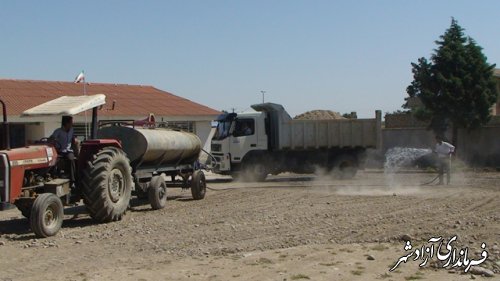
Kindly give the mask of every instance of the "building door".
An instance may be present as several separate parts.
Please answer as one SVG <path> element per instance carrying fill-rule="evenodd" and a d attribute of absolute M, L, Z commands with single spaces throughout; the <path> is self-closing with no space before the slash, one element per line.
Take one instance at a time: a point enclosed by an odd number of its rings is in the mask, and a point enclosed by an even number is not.
<path fill-rule="evenodd" d="M 25 130 L 25 124 L 15 124 L 15 123 L 9 125 L 10 137 L 10 144 L 11 148 L 14 148 L 23 147 L 26 145 Z"/>

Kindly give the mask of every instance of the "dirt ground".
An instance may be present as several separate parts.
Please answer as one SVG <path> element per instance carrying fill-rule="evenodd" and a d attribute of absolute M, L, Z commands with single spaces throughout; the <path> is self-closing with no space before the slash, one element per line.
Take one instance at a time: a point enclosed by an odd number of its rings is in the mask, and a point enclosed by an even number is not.
<path fill-rule="evenodd" d="M 0 280 L 280 280 L 500 280 L 500 173 L 471 171 L 454 175 L 450 186 L 419 186 L 435 176 L 427 173 L 399 173 L 388 176 L 380 171 L 361 171 L 353 180 L 344 181 L 301 175 L 282 175 L 270 177 L 265 183 L 241 183 L 215 176 L 209 176 L 207 198 L 199 201 L 191 200 L 190 192 L 173 189 L 168 190 L 169 200 L 165 209 L 152 211 L 147 202 L 135 200 L 122 221 L 105 224 L 96 224 L 85 214 L 82 206 L 65 209 L 66 217 L 62 229 L 56 237 L 35 240 L 27 222 L 16 209 L 0 212 Z M 495 272 L 492 278 L 464 273 L 464 268 L 452 269 L 439 268 L 434 256 L 426 266 L 418 267 L 422 260 L 404 262 L 393 272 L 388 271 L 402 256 L 408 254 L 404 249 L 406 238 L 416 248 L 426 245 L 429 238 L 440 236 L 447 240 L 456 235 L 457 239 L 453 245 L 458 248 L 469 247 L 469 259 L 480 260 L 481 243 L 485 242 L 489 257 L 480 266 Z"/>

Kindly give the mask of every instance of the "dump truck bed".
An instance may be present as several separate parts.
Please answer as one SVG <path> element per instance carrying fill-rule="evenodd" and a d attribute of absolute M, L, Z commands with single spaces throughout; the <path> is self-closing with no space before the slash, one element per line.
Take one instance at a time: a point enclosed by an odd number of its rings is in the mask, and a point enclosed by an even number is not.
<path fill-rule="evenodd" d="M 377 123 L 376 119 L 355 119 L 351 120 L 292 120 L 286 123 L 281 126 L 280 135 L 279 149 L 294 149 L 328 148 L 337 147 L 341 148 L 348 147 L 377 147 Z"/>
<path fill-rule="evenodd" d="M 381 112 L 376 110 L 376 117 L 372 119 L 345 119 L 323 120 L 295 120 L 291 118 L 281 105 L 270 103 L 266 103 L 251 106 L 256 110 L 268 113 L 271 130 L 271 145 L 274 150 L 303 150 L 323 148 L 327 149 L 336 148 L 344 148 L 349 147 L 356 148 L 360 147 L 365 148 L 376 148 L 380 147 L 381 133 Z"/>

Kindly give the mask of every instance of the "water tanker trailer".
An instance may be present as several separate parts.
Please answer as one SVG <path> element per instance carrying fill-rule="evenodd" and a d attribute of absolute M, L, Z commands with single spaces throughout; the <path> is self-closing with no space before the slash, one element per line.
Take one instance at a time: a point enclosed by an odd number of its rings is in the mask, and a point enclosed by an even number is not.
<path fill-rule="evenodd" d="M 16 206 L 29 221 L 32 231 L 39 237 L 48 237 L 57 234 L 62 225 L 64 214 L 64 206 L 70 205 L 83 201 L 91 217 L 98 222 L 107 222 L 120 220 L 128 208 L 131 197 L 134 193 L 141 197 L 147 197 L 153 209 L 160 209 L 165 206 L 167 197 L 167 178 L 171 178 L 169 185 L 190 188 L 193 198 L 197 200 L 204 198 L 206 190 L 205 177 L 197 160 L 201 150 L 200 138 L 193 134 L 156 127 L 149 123 L 147 128 L 140 128 L 121 123 L 99 129 L 97 117 L 98 107 L 105 104 L 105 96 L 101 94 L 88 96 L 64 96 L 25 111 L 22 116 L 31 117 L 66 115 L 73 115 L 92 109 L 92 120 L 91 133 L 88 139 L 82 142 L 80 152 L 75 163 L 75 179 L 71 181 L 66 168 L 69 160 L 60 156 L 54 144 L 44 139 L 37 144 L 19 148 L 9 148 L 9 126 L 7 119 L 5 104 L 0 100 L 3 110 L 3 122 L 0 127 L 3 138 L 0 143 L 0 210 L 9 209 Z M 181 181 L 177 182 L 175 177 L 181 177 Z"/>
<path fill-rule="evenodd" d="M 204 198 L 206 189 L 205 178 L 203 172 L 199 168 L 197 160 L 201 151 L 201 141 L 195 134 L 164 128 L 150 127 L 140 128 L 129 126 L 125 123 L 117 123 L 110 126 L 99 128 L 98 137 L 104 139 L 114 138 L 120 141 L 123 150 L 129 159 L 135 184 L 135 194 L 139 197 L 148 197 L 153 209 L 159 209 L 165 207 L 167 186 L 166 181 L 170 178 L 169 187 L 175 187 L 190 188 L 193 198 L 197 200 Z M 175 181 L 177 176 L 181 178 L 180 182 Z"/>

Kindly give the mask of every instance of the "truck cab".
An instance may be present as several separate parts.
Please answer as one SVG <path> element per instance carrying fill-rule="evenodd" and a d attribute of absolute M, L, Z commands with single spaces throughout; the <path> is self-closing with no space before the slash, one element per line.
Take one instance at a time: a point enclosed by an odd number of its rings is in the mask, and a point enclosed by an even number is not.
<path fill-rule="evenodd" d="M 226 113 L 219 116 L 216 121 L 217 127 L 211 143 L 211 151 L 218 163 L 214 171 L 220 174 L 231 174 L 232 172 L 239 171 L 244 158 L 253 153 L 264 152 L 268 150 L 268 138 L 265 125 L 266 119 L 265 113 L 261 112 L 252 112 L 248 113 Z"/>

